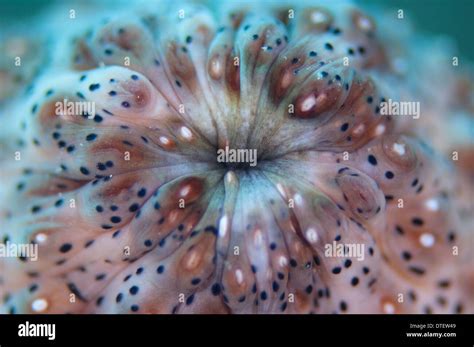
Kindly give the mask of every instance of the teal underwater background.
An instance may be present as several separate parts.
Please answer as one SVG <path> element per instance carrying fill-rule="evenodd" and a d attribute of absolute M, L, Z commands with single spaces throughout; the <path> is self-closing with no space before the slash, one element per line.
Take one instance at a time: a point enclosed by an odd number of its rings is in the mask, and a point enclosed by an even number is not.
<path fill-rule="evenodd" d="M 405 17 L 409 19 L 417 33 L 439 36 L 449 37 L 455 44 L 462 56 L 474 62 L 474 46 L 472 37 L 474 33 L 474 0 L 353 0 L 363 6 L 377 7 L 387 10 L 393 10 L 395 14 L 398 9 L 403 9 Z M 75 1 L 71 0 L 0 0 L 0 30 L 2 25 L 9 25 L 13 22 L 26 21 L 30 18 L 39 14 L 58 4 L 62 4 Z M 322 6 L 326 2 L 333 2 L 339 0 L 313 0 L 315 5 L 321 4 Z M 94 2 L 94 0 L 79 0 L 82 2 Z M 237 2 L 240 0 L 218 0 L 221 1 L 232 1 Z M 132 4 L 134 0 L 127 1 Z M 263 2 L 266 0 L 254 0 Z M 299 0 L 293 0 L 297 3 Z M 110 5 L 113 6 L 113 0 Z"/>

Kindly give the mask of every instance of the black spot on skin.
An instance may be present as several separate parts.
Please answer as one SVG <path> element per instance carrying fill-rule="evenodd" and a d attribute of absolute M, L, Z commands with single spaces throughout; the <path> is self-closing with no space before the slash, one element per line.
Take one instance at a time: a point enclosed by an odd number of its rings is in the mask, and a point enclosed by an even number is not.
<path fill-rule="evenodd" d="M 130 212 L 134 212 L 138 210 L 139 208 L 139 204 L 135 203 L 131 205 L 130 204 L 129 211 Z"/>
<path fill-rule="evenodd" d="M 314 262 L 318 267 L 321 263 L 319 256 L 314 256 L 313 259 Z"/>
<path fill-rule="evenodd" d="M 220 295 L 221 291 L 221 287 L 219 283 L 214 283 L 211 288 L 211 291 L 214 296 L 216 296 Z"/>
<path fill-rule="evenodd" d="M 423 219 L 422 219 L 418 217 L 414 217 L 413 219 L 412 217 L 412 224 L 415 226 L 423 226 L 424 224 L 424 223 Z"/>
<path fill-rule="evenodd" d="M 96 300 L 96 305 L 99 306 L 101 306 L 102 302 L 103 302 L 104 298 L 105 297 L 101 296 Z"/>
<path fill-rule="evenodd" d="M 97 135 L 92 133 L 93 134 L 89 134 L 86 136 L 86 140 L 89 141 L 94 141 L 97 137 Z"/>
<path fill-rule="evenodd" d="M 106 275 L 107 274 L 102 273 L 97 275 L 96 275 L 95 279 L 98 281 L 100 281 L 104 279 L 105 279 Z"/>
<path fill-rule="evenodd" d="M 121 302 L 123 298 L 123 294 L 122 293 L 118 293 L 120 294 L 117 294 L 116 299 L 116 303 L 120 303 Z"/>
<path fill-rule="evenodd" d="M 272 289 L 274 292 L 278 292 L 279 288 L 279 284 L 275 281 L 273 281 L 272 285 Z"/>
<path fill-rule="evenodd" d="M 65 253 L 69 252 L 72 248 L 72 244 L 68 243 L 64 243 L 66 244 L 61 245 L 60 249 L 59 249 L 61 253 Z"/>
<path fill-rule="evenodd" d="M 81 293 L 77 287 L 74 283 L 71 282 L 67 284 L 67 286 L 70 292 L 74 294 L 80 301 L 87 302 L 87 301 L 85 298 Z"/>
<path fill-rule="evenodd" d="M 448 280 L 442 280 L 438 282 L 438 287 L 439 287 L 443 289 L 449 288 L 451 284 L 452 283 Z"/>
<path fill-rule="evenodd" d="M 415 266 L 410 266 L 408 269 L 415 274 L 420 276 L 425 274 L 425 270 L 419 267 Z"/>
<path fill-rule="evenodd" d="M 450 242 L 454 242 L 456 238 L 456 234 L 452 231 L 450 231 L 447 236 L 447 240 Z"/>
<path fill-rule="evenodd" d="M 85 175 L 89 175 L 90 173 L 88 169 L 84 167 L 81 167 L 80 170 L 81 173 Z"/>
<path fill-rule="evenodd" d="M 132 286 L 131 288 L 130 286 L 129 293 L 132 295 L 136 295 L 138 293 L 139 289 L 139 287 L 137 286 Z"/>
<path fill-rule="evenodd" d="M 377 160 L 375 156 L 371 155 L 368 156 L 368 161 L 371 165 L 376 166 L 377 164 Z"/>
<path fill-rule="evenodd" d="M 100 88 L 100 84 L 96 83 L 97 84 L 93 84 L 89 85 L 89 90 L 92 92 Z"/>
<path fill-rule="evenodd" d="M 95 241 L 96 240 L 90 240 L 86 242 L 84 246 L 86 248 L 90 247 Z"/>
<path fill-rule="evenodd" d="M 188 306 L 192 304 L 194 300 L 194 294 L 192 294 L 192 295 L 188 297 L 186 301 L 186 305 L 188 305 Z"/>
<path fill-rule="evenodd" d="M 396 232 L 400 235 L 404 235 L 404 231 L 402 227 L 398 225 L 396 225 L 395 228 Z"/>
<path fill-rule="evenodd" d="M 402 254 L 402 258 L 406 261 L 410 261 L 412 257 L 410 252 L 406 251 L 403 251 Z"/>
<path fill-rule="evenodd" d="M 118 216 L 112 216 L 110 220 L 111 222 L 116 224 L 121 222 L 121 218 Z"/>

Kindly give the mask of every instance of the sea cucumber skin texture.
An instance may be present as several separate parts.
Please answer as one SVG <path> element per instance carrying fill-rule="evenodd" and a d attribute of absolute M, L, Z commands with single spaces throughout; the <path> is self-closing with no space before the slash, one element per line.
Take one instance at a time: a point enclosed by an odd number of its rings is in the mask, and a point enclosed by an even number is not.
<path fill-rule="evenodd" d="M 472 159 L 472 138 L 468 130 L 457 138 L 452 125 L 441 126 L 450 111 L 459 124 L 473 125 L 472 85 L 447 68 L 442 69 L 447 88 L 441 99 L 426 91 L 429 86 L 396 68 L 395 55 L 413 48 L 414 42 L 398 42 L 400 52 L 393 52 L 397 34 L 388 34 L 382 23 L 349 3 L 315 6 L 307 4 L 236 3 L 209 6 L 182 2 L 165 8 L 135 9 L 98 22 L 84 35 L 85 27 L 58 44 L 61 64 L 51 64 L 35 80 L 34 86 L 26 95 L 9 89 L 0 105 L 1 115 L 9 131 L 1 131 L 0 214 L 0 241 L 38 244 L 39 261 L 0 257 L 0 313 L 473 313 L 474 271 L 472 218 L 473 166 L 469 158 L 460 165 L 450 160 L 451 151 L 459 148 Z M 380 113 L 379 103 L 390 98 L 420 100 L 426 111 L 418 122 Z M 216 151 L 225 147 L 257 150 L 258 166 L 245 169 L 216 162 Z M 56 103 L 64 100 L 94 102 L 97 115 L 57 114 Z M 362 258 L 327 255 L 326 245 L 362 245 Z M 428 72 L 419 67 L 421 77 L 428 79 Z M 17 150 L 22 160 L 11 160 Z M 288 19 L 289 9 L 294 9 L 295 17 Z"/>

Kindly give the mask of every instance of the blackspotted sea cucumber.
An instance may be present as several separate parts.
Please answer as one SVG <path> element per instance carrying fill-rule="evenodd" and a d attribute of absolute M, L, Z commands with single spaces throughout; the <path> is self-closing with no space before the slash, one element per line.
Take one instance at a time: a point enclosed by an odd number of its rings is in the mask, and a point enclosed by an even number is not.
<path fill-rule="evenodd" d="M 109 5 L 105 2 L 90 3 L 70 2 L 42 18 L 43 30 L 22 31 L 16 36 L 4 26 L 0 67 L 0 239 L 4 256 L 0 258 L 0 313 L 474 313 L 473 196 L 474 151 L 473 144 L 474 101 L 472 71 L 466 62 L 455 64 L 457 56 L 433 38 L 419 38 L 395 12 L 378 16 L 347 1 L 295 1 L 149 2 Z M 37 250 L 37 260 L 28 253 L 6 256 L 23 244 Z"/>

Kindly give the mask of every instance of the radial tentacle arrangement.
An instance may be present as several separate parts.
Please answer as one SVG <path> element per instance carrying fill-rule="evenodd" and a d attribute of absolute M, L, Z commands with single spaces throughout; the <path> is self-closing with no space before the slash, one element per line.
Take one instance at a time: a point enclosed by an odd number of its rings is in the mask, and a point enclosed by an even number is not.
<path fill-rule="evenodd" d="M 217 11 L 198 5 L 181 5 L 174 9 L 130 12 L 100 21 L 91 29 L 81 27 L 57 54 L 63 66 L 50 66 L 21 97 L 3 105 L 2 116 L 9 130 L 2 135 L 1 167 L 0 236 L 3 244 L 30 244 L 37 247 L 37 260 L 24 255 L 0 258 L 0 313 L 448 313 L 473 312 L 472 206 L 463 173 L 414 129 L 424 124 L 412 118 L 409 126 L 392 114 L 381 114 L 381 103 L 409 92 L 407 77 L 395 71 L 390 51 L 371 17 L 348 5 L 294 7 L 237 5 Z"/>

